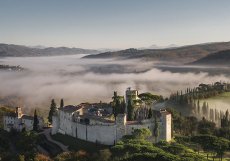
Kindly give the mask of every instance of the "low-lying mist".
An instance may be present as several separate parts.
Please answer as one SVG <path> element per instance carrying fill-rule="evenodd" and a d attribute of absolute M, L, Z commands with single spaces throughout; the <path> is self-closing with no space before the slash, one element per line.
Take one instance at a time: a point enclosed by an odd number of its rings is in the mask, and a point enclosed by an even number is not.
<path fill-rule="evenodd" d="M 66 104 L 78 104 L 82 102 L 97 102 L 101 101 L 106 102 L 110 101 L 114 91 L 118 91 L 118 94 L 123 95 L 127 87 L 131 87 L 137 89 L 141 92 L 150 92 L 168 97 L 173 92 L 196 86 L 200 83 L 211 83 L 217 81 L 229 81 L 230 79 L 229 75 L 219 74 L 211 75 L 207 72 L 194 72 L 190 71 L 186 72 L 172 72 L 155 68 L 156 64 L 152 62 L 146 62 L 139 60 L 114 60 L 108 59 L 104 60 L 94 59 L 80 59 L 81 55 L 76 56 L 41 57 L 6 58 L 0 60 L 1 64 L 15 65 L 19 65 L 27 69 L 27 70 L 20 72 L 14 72 L 0 71 L 0 98 L 5 98 L 0 103 L 5 104 L 9 103 L 11 99 L 16 98 L 15 105 L 19 105 L 29 107 L 47 107 L 49 104 L 51 99 L 55 98 L 59 104 L 59 99 L 64 98 Z"/>

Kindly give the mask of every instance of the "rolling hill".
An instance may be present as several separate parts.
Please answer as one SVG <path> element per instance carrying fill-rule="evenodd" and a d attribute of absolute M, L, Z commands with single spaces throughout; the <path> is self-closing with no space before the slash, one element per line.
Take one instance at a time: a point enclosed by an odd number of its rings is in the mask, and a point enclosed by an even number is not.
<path fill-rule="evenodd" d="M 100 52 L 96 50 L 85 49 L 77 48 L 75 48 L 60 47 L 54 48 L 55 47 L 41 48 L 36 48 L 28 47 L 20 45 L 4 44 L 0 44 L 0 57 L 15 57 L 38 56 L 51 56 L 66 55 L 85 54 L 96 54 Z"/>
<path fill-rule="evenodd" d="M 183 64 L 195 61 L 204 57 L 212 53 L 215 53 L 224 50 L 229 50 L 230 48 L 230 42 L 218 42 L 214 43 L 200 44 L 195 45 L 179 47 L 175 48 L 163 49 L 146 49 L 142 50 L 132 49 L 134 48 L 118 51 L 112 52 L 108 52 L 92 55 L 88 55 L 83 58 L 101 58 L 99 59 L 108 58 L 129 59 L 135 59 L 139 58 L 144 60 L 153 61 L 159 61 L 176 62 L 183 63 Z"/>
<path fill-rule="evenodd" d="M 205 57 L 193 62 L 193 63 L 190 64 L 195 65 L 213 65 L 226 66 L 230 66 L 230 50 L 224 50 L 226 51 L 222 51 L 215 53 L 211 54 Z"/>

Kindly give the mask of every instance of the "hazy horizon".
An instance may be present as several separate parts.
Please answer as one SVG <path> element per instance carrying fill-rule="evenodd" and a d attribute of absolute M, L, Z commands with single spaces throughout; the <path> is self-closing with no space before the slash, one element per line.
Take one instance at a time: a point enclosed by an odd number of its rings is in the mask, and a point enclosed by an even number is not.
<path fill-rule="evenodd" d="M 119 48 L 108 48 L 104 47 L 98 48 L 83 48 L 79 46 L 78 47 L 76 46 L 49 46 L 38 44 L 32 45 L 32 46 L 25 44 L 16 44 L 12 43 L 0 42 L 0 44 L 15 45 L 23 46 L 31 48 L 40 48 L 40 49 L 53 47 L 54 48 L 64 47 L 71 48 L 79 48 L 93 50 L 100 50 L 98 51 L 102 50 L 102 51 L 107 49 L 111 49 L 112 51 L 115 50 L 113 51 L 119 50 L 123 50 L 133 48 L 134 48 L 136 47 Z M 229 41 L 225 41 L 211 42 L 203 42 L 191 44 L 178 45 L 173 43 L 166 45 L 151 44 L 146 46 L 138 47 L 135 48 L 140 50 L 145 49 L 158 49 L 175 48 L 173 47 L 177 48 L 186 46 L 190 46 L 202 44 L 210 44 L 215 43 L 230 42 L 230 39 Z"/>

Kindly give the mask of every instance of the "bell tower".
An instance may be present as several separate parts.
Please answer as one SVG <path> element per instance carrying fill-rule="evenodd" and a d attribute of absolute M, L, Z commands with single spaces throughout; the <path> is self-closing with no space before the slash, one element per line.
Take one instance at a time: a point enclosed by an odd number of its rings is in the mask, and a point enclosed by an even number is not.
<path fill-rule="evenodd" d="M 15 110 L 16 116 L 17 118 L 21 118 L 22 116 L 22 112 L 21 107 L 16 107 L 16 112 Z"/>

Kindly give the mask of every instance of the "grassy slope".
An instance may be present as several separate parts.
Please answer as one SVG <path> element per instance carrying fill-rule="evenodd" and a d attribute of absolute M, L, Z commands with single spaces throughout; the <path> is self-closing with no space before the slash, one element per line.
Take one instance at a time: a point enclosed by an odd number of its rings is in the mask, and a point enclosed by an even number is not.
<path fill-rule="evenodd" d="M 225 111 L 228 109 L 230 110 L 230 92 L 226 92 L 222 94 L 221 95 L 206 99 L 204 99 L 200 100 L 200 104 L 201 108 L 204 101 L 208 103 L 210 109 L 211 108 L 220 110 Z M 184 105 L 174 104 L 170 102 L 167 102 L 164 107 L 167 108 L 173 108 L 182 113 L 182 115 L 186 115 L 186 116 L 190 114 L 192 112 L 188 109 L 190 108 L 185 107 Z"/>
<path fill-rule="evenodd" d="M 206 99 L 203 99 L 200 101 L 202 106 L 202 102 L 204 102 L 204 101 L 208 103 L 210 108 L 214 108 L 225 111 L 225 110 L 230 109 L 230 92 L 225 92 L 227 93 L 224 93 L 218 96 Z"/>
<path fill-rule="evenodd" d="M 203 65 L 223 65 L 221 66 L 228 65 L 229 67 L 230 55 L 230 50 L 224 50 L 226 51 L 222 51 L 212 54 L 209 55 L 194 62 L 191 64 L 200 65 L 198 64 Z"/>
<path fill-rule="evenodd" d="M 45 136 L 43 135 L 45 134 L 41 134 L 40 136 L 39 134 L 39 145 L 45 149 L 51 156 L 55 156 L 62 152 L 62 149 L 57 145 L 47 140 Z"/>
<path fill-rule="evenodd" d="M 82 140 L 69 136 L 60 134 L 57 134 L 52 136 L 53 139 L 58 141 L 64 144 L 64 145 L 68 145 L 70 150 L 79 151 L 79 150 L 83 150 L 87 152 L 92 154 L 101 150 L 109 148 L 110 146 L 103 145 L 92 143 Z"/>
<path fill-rule="evenodd" d="M 226 93 L 222 93 L 222 94 L 215 97 L 209 98 L 205 100 L 214 100 L 214 101 L 216 100 L 220 100 L 230 104 L 230 92 L 224 92 Z"/>

